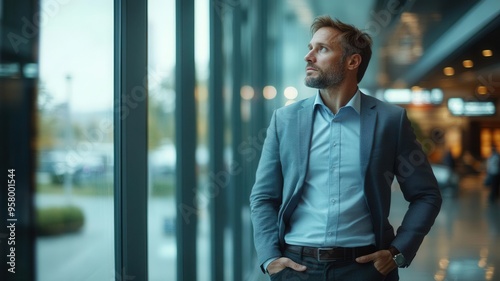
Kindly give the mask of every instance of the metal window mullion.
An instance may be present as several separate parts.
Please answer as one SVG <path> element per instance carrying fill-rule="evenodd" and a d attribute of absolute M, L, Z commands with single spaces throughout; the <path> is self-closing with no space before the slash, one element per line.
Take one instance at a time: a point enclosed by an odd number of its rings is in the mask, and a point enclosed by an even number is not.
<path fill-rule="evenodd" d="M 267 63 L 252 63 L 251 68 L 251 82 L 253 86 L 255 95 L 251 101 L 251 111 L 250 134 L 251 137 L 256 137 L 262 129 L 266 128 L 267 126 L 266 122 L 264 121 L 265 111 L 263 95 L 263 90 L 267 77 L 268 70 L 267 67 Z M 254 19 L 251 33 L 252 39 L 252 44 L 251 57 L 266 58 L 263 60 L 267 62 L 268 56 L 266 50 L 267 50 L 268 34 L 267 30 L 268 24 L 268 13 L 266 4 L 267 0 L 255 0 L 253 4 Z M 259 158 L 250 163 L 251 167 L 251 171 L 256 171 L 258 162 L 260 158 L 260 151 L 258 151 Z M 250 181 L 252 184 L 255 180 L 255 175 L 251 174 Z M 250 193 L 251 185 L 248 185 L 248 194 Z"/>
<path fill-rule="evenodd" d="M 239 152 L 239 146 L 242 142 L 242 129 L 241 106 L 241 100 L 240 89 L 242 85 L 242 72 L 241 67 L 242 63 L 241 50 L 241 27 L 242 7 L 239 5 L 233 8 L 232 23 L 232 51 L 233 49 L 231 68 L 232 66 L 232 87 L 231 122 L 233 162 L 242 165 L 243 158 Z M 241 189 L 244 184 L 243 170 L 241 173 L 231 173 L 231 189 L 233 197 L 229 212 L 231 215 L 231 227 L 233 239 L 232 249 L 233 263 L 233 280 L 244 280 L 243 275 L 243 270 L 244 260 L 242 257 L 243 253 L 243 243 L 247 243 L 250 241 L 243 241 L 242 228 L 243 230 L 242 217 L 242 208 L 243 204 L 247 204 L 248 200 L 245 191 Z"/>
<path fill-rule="evenodd" d="M 114 45 L 114 86 L 115 99 L 114 112 L 114 127 L 115 175 L 114 179 L 115 219 L 115 280 L 148 280 L 147 237 L 147 139 L 147 47 L 147 0 L 126 1 L 114 0 Z"/>
<path fill-rule="evenodd" d="M 208 188 L 213 195 L 210 201 L 210 226 L 211 233 L 210 237 L 211 247 L 211 281 L 224 281 L 224 236 L 225 218 L 226 214 L 225 209 L 226 202 L 223 197 L 226 192 L 227 179 L 223 161 L 224 131 L 224 110 L 223 89 L 222 85 L 223 81 L 223 72 L 222 33 L 222 14 L 216 12 L 215 8 L 210 9 L 210 17 L 209 21 L 210 29 L 210 61 L 209 102 L 209 129 L 210 171 L 211 175 Z M 216 7 L 218 0 L 210 0 L 211 7 Z"/>
<path fill-rule="evenodd" d="M 37 97 L 38 79 L 31 77 L 27 77 L 23 67 L 29 65 L 37 65 L 39 61 L 37 54 L 40 34 L 36 32 L 27 37 L 25 32 L 26 24 L 19 19 L 30 19 L 29 23 L 39 27 L 39 19 L 32 16 L 40 12 L 39 1 L 22 2 L 18 1 L 2 1 L 0 12 L 0 34 L 3 38 L 22 38 L 22 44 L 15 44 L 10 40 L 0 40 L 0 64 L 3 68 L 10 65 L 15 68 L 10 75 L 1 74 L 0 81 L 0 170 L 2 182 L 0 189 L 0 261 L 1 265 L 0 280 L 21 280 L 32 281 L 36 279 L 36 253 L 35 181 L 35 172 L 36 150 L 35 144 L 37 124 Z"/>
<path fill-rule="evenodd" d="M 248 126 L 248 138 L 258 138 L 261 131 L 267 127 L 266 121 L 264 121 L 265 111 L 265 107 L 263 95 L 263 91 L 268 75 L 267 63 L 252 63 L 251 64 L 250 80 L 254 90 L 254 96 L 251 102 L 251 107 L 250 111 L 251 117 Z M 267 5 L 268 1 L 263 0 L 252 1 L 251 12 L 253 19 L 251 26 L 250 35 L 252 39 L 252 48 L 250 51 L 250 57 L 263 58 L 263 61 L 268 62 L 267 45 L 269 41 L 268 36 L 268 14 Z M 255 173 L 249 173 L 246 178 L 245 192 L 248 197 L 255 180 Z M 255 159 L 248 163 L 248 171 L 256 171 L 261 152 L 258 149 Z M 253 235 L 247 235 L 246 239 L 252 242 L 248 244 L 253 245 Z M 249 222 L 243 226 L 251 229 L 251 223 Z M 247 247 L 245 251 L 250 251 L 251 247 Z M 249 261 L 246 263 L 250 264 L 253 262 Z M 248 231 L 243 231 L 244 235 Z"/>
<path fill-rule="evenodd" d="M 177 281 L 197 281 L 197 259 L 196 255 L 197 245 L 197 222 L 198 208 L 195 190 L 197 190 L 195 151 L 196 151 L 196 111 L 194 95 L 195 91 L 195 67 L 194 14 L 194 0 L 176 0 L 176 109 L 175 118 L 176 130 L 175 134 L 177 155 L 176 160 L 176 201 L 177 205 L 176 228 L 177 256 Z"/>

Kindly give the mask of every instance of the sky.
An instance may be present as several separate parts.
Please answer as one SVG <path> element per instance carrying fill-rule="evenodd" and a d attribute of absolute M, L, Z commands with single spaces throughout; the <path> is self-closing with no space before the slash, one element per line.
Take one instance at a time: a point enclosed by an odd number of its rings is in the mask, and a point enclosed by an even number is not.
<path fill-rule="evenodd" d="M 72 113 L 112 110 L 113 100 L 113 0 L 41 0 L 40 42 L 40 79 L 46 90 L 53 98 L 52 103 L 56 104 L 65 102 L 69 99 Z M 148 42 L 149 70 L 155 78 L 170 75 L 175 65 L 175 0 L 148 0 Z M 196 34 L 197 46 L 205 46 L 196 48 L 196 64 L 204 66 L 208 65 L 209 56 L 208 51 L 208 0 L 196 0 Z M 155 87 L 158 79 L 150 79 L 150 87 Z M 205 67 L 200 67 L 202 76 L 207 76 L 204 72 Z M 67 76 L 72 76 L 69 83 Z"/>
<path fill-rule="evenodd" d="M 72 111 L 104 110 L 112 106 L 113 86 L 113 30 L 112 1 L 84 0 L 42 0 L 40 32 L 40 80 L 49 94 L 54 98 L 52 102 L 56 104 L 66 102 L 69 98 Z M 70 84 L 66 78 L 69 74 L 72 78 Z"/>

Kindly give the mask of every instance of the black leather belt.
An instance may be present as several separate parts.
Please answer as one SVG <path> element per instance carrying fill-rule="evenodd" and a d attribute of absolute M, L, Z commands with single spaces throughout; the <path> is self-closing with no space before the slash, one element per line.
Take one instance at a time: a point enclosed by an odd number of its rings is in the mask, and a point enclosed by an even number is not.
<path fill-rule="evenodd" d="M 354 261 L 358 257 L 370 254 L 376 252 L 376 247 L 372 245 L 368 246 L 348 248 L 340 247 L 326 248 L 319 248 L 302 246 L 290 245 L 286 245 L 285 250 L 293 253 L 306 256 L 315 258 L 319 261 L 327 262 L 331 262 Z"/>

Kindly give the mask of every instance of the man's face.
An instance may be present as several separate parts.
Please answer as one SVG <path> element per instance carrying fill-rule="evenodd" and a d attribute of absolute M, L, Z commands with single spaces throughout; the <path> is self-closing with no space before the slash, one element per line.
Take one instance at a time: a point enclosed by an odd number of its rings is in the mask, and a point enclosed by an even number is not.
<path fill-rule="evenodd" d="M 322 27 L 313 36 L 308 46 L 310 50 L 304 58 L 307 63 L 306 68 L 306 75 L 305 82 L 306 86 L 319 89 L 323 89 L 331 87 L 338 87 L 343 81 L 345 77 L 345 61 L 340 43 L 340 37 L 341 33 L 337 30 L 329 27 Z"/>

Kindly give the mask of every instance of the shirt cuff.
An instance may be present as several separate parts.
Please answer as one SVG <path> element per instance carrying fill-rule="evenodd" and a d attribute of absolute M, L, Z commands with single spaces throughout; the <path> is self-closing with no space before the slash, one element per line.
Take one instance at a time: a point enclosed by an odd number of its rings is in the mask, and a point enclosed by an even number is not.
<path fill-rule="evenodd" d="M 265 269 L 266 273 L 268 273 L 267 268 L 268 267 L 270 263 L 279 258 L 280 257 L 274 257 L 269 259 L 263 263 L 263 268 Z"/>

